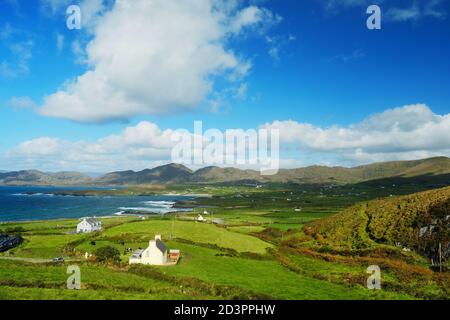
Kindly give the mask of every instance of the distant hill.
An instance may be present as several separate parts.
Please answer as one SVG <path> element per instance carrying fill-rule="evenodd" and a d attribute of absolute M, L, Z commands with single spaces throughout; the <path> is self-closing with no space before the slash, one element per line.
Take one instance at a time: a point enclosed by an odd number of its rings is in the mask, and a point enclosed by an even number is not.
<path fill-rule="evenodd" d="M 233 168 L 229 168 L 209 167 L 198 170 L 192 174 L 190 181 L 195 182 L 219 182 L 242 181 L 268 182 L 283 183 L 298 183 L 302 184 L 311 183 L 356 183 L 378 179 L 395 178 L 407 178 L 425 176 L 440 177 L 450 173 L 450 158 L 444 157 L 426 159 L 411 161 L 402 161 L 378 163 L 351 168 L 339 167 L 311 166 L 303 168 L 291 169 L 280 169 L 277 175 L 269 176 L 261 176 L 258 171 L 250 170 L 241 170 Z M 450 185 L 450 179 L 447 180 Z"/>
<path fill-rule="evenodd" d="M 350 208 L 339 214 L 326 218 L 318 220 L 306 227 L 306 231 L 322 242 L 334 247 L 352 249 L 362 249 L 369 248 L 376 244 L 386 244 L 399 246 L 414 250 L 431 258 L 436 257 L 439 240 L 442 244 L 443 252 L 447 258 L 450 254 L 450 187 L 428 191 L 404 196 L 370 201 L 365 204 L 359 204 Z"/>
<path fill-rule="evenodd" d="M 437 181 L 441 184 L 450 184 L 450 158 L 444 157 L 437 157 L 428 159 L 409 161 L 401 161 L 378 163 L 351 168 L 341 167 L 312 166 L 303 168 L 291 169 L 280 169 L 277 175 L 267 176 L 262 176 L 259 171 L 251 170 L 244 170 L 233 168 L 207 167 L 194 171 L 180 164 L 170 164 L 140 171 L 122 171 L 109 173 L 98 177 L 93 177 L 75 172 L 51 173 L 45 173 L 34 170 L 0 173 L 0 185 L 107 185 L 165 184 L 172 183 L 297 183 L 301 184 L 332 183 L 362 183 L 372 181 L 379 183 L 394 183 L 398 181 L 407 181 L 432 182 Z"/>
<path fill-rule="evenodd" d="M 180 183 L 188 181 L 193 172 L 188 168 L 182 165 L 176 164 L 170 164 L 137 172 L 133 171 L 129 171 L 115 172 L 104 175 L 96 179 L 94 183 L 101 184 L 120 184 L 140 184 L 163 183 Z"/>
<path fill-rule="evenodd" d="M 77 172 L 68 172 L 50 173 L 46 173 L 36 170 L 24 170 L 22 171 L 16 171 L 12 172 L 0 173 L 0 185 L 81 185 L 88 184 L 92 183 L 92 179 L 87 176 Z"/>
<path fill-rule="evenodd" d="M 189 179 L 192 182 L 203 183 L 212 182 L 229 182 L 246 180 L 255 181 L 263 181 L 259 171 L 251 170 L 242 170 L 234 168 L 222 168 L 218 167 L 210 166 L 198 170 L 193 173 Z"/>

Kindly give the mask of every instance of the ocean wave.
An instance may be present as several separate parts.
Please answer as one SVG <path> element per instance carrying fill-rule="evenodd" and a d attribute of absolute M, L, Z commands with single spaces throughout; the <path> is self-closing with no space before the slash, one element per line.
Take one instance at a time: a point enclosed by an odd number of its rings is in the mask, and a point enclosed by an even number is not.
<path fill-rule="evenodd" d="M 131 212 L 129 211 L 142 212 L 159 214 L 163 214 L 175 212 L 183 212 L 192 211 L 192 209 L 188 209 L 184 208 L 183 209 L 165 208 L 157 208 L 139 207 L 120 207 L 119 210 L 126 211 Z"/>
<path fill-rule="evenodd" d="M 119 210 L 126 211 L 134 211 L 151 212 L 156 212 L 154 211 L 159 209 L 157 208 L 139 207 L 120 207 Z"/>
<path fill-rule="evenodd" d="M 13 196 L 56 196 L 52 193 L 13 193 L 15 194 L 10 194 Z"/>
<path fill-rule="evenodd" d="M 145 201 L 142 203 L 153 205 L 172 205 L 176 203 L 177 202 L 171 201 Z"/>
<path fill-rule="evenodd" d="M 168 201 L 144 201 L 143 204 L 154 207 L 159 208 L 172 208 L 175 203 L 176 202 Z"/>

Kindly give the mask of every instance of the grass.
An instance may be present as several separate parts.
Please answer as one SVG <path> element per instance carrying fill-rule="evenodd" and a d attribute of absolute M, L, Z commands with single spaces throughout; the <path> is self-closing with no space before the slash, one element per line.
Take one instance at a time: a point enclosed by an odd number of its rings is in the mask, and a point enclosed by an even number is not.
<path fill-rule="evenodd" d="M 215 250 L 182 244 L 176 244 L 183 251 L 185 256 L 182 262 L 177 267 L 164 269 L 169 274 L 185 277 L 195 277 L 207 282 L 241 287 L 253 291 L 263 293 L 278 299 L 381 299 L 410 298 L 406 295 L 373 292 L 361 286 L 357 288 L 351 288 L 295 273 L 285 268 L 275 261 L 271 260 L 259 260 L 236 257 L 218 256 Z"/>
<path fill-rule="evenodd" d="M 25 240 L 21 246 L 0 255 L 6 257 L 45 259 L 61 256 L 81 259 L 77 264 L 81 267 L 82 291 L 65 290 L 67 276 L 66 269 L 68 264 L 56 265 L 49 263 L 38 264 L 0 259 L 0 299 L 228 299 L 235 298 L 318 299 L 388 299 L 447 298 L 450 291 L 448 273 L 438 274 L 428 268 L 427 260 L 412 253 L 406 253 L 388 243 L 377 243 L 367 232 L 368 218 L 361 206 L 354 204 L 391 194 L 404 194 L 412 191 L 413 187 L 400 188 L 364 186 L 301 186 L 280 185 L 258 189 L 249 187 L 205 186 L 172 186 L 161 190 L 183 193 L 209 193 L 214 197 L 199 199 L 195 212 L 149 218 L 143 222 L 132 217 L 103 218 L 103 232 L 83 235 L 72 234 L 79 220 L 58 220 L 0 224 L 0 230 L 20 227 L 18 232 Z M 129 247 L 133 249 L 146 247 L 155 234 L 161 234 L 169 248 L 181 249 L 182 257 L 178 265 L 170 267 L 152 267 L 130 268 L 127 263 L 130 253 L 124 250 Z M 121 252 L 122 263 L 118 265 L 104 265 L 82 259 L 85 252 L 93 253 L 102 246 L 114 246 Z M 364 287 L 367 278 L 366 267 L 371 264 L 379 264 L 383 271 L 384 290 L 372 291 Z M 220 218 L 226 221 L 227 228 L 192 220 L 206 208 L 213 215 L 205 215 L 207 219 Z M 386 225 L 377 217 L 370 233 Z M 372 220 L 377 206 L 370 206 Z M 313 226 L 318 230 L 310 231 L 308 226 Z M 347 212 L 343 221 L 341 211 Z M 399 236 L 390 230 L 389 235 Z M 159 188 L 147 188 L 152 192 Z"/>
<path fill-rule="evenodd" d="M 0 260 L 0 296 L 15 297 L 22 299 L 29 297 L 36 299 L 148 299 L 189 299 L 196 297 L 205 299 L 210 298 L 198 292 L 187 289 L 182 290 L 170 283 L 144 277 L 118 270 L 112 270 L 104 266 L 84 263 L 80 265 L 82 290 L 78 291 L 66 290 L 67 275 L 67 265 L 38 265 L 12 261 Z M 12 288 L 18 289 L 20 294 L 13 292 Z"/>
<path fill-rule="evenodd" d="M 239 252 L 252 252 L 262 254 L 266 252 L 266 248 L 270 248 L 271 245 L 257 238 L 236 232 L 228 231 L 227 229 L 210 224 L 187 221 L 167 220 L 153 220 L 149 221 L 144 221 L 128 223 L 115 227 L 109 229 L 102 234 L 100 239 L 119 238 L 138 240 L 151 240 L 155 234 L 161 234 L 163 239 L 178 238 L 184 239 L 200 243 L 209 244 L 213 244 L 221 247 L 233 249 Z"/>
<path fill-rule="evenodd" d="M 87 235 L 80 235 L 76 234 L 70 235 L 63 234 L 61 235 L 30 235 L 32 236 L 24 235 L 24 243 L 18 248 L 13 250 L 14 256 L 29 258 L 42 258 L 44 259 L 58 257 L 64 255 L 63 250 L 66 244 L 72 241 L 83 239 Z"/>

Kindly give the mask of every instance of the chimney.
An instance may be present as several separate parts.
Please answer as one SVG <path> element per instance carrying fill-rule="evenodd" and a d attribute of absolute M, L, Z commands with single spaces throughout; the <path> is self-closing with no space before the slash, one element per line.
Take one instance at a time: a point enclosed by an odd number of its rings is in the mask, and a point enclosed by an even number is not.
<path fill-rule="evenodd" d="M 159 235 L 155 235 L 155 241 L 158 240 L 162 241 L 161 240 L 161 235 L 157 234 Z"/>

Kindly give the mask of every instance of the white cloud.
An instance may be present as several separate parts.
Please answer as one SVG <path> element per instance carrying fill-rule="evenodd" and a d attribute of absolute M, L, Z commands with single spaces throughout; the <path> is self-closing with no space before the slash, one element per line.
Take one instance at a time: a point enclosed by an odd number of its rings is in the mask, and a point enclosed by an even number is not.
<path fill-rule="evenodd" d="M 417 159 L 435 156 L 450 156 L 450 114 L 442 115 L 435 114 L 426 105 L 418 104 L 388 110 L 368 117 L 360 122 L 347 126 L 318 127 L 308 123 L 300 123 L 292 120 L 278 121 L 262 125 L 261 128 L 276 128 L 280 130 L 281 156 L 280 162 L 283 168 L 316 164 L 337 165 L 355 165 L 380 161 Z M 138 170 L 169 162 L 172 148 L 175 144 L 172 140 L 173 129 L 162 130 L 156 124 L 144 121 L 134 126 L 126 128 L 122 132 L 93 141 L 69 141 L 51 137 L 43 137 L 23 142 L 0 158 L 3 167 L 10 165 L 17 169 L 30 168 L 38 168 L 42 170 L 76 170 L 92 172 L 98 172 L 133 169 Z"/>
<path fill-rule="evenodd" d="M 416 21 L 425 17 L 438 18 L 445 18 L 448 13 L 444 8 L 444 3 L 448 3 L 449 0 L 423 0 L 419 1 L 415 0 L 408 0 L 403 7 L 397 7 L 398 3 L 394 3 L 394 1 L 374 0 L 316 0 L 319 1 L 327 12 L 335 13 L 340 12 L 343 8 L 364 7 L 375 4 L 381 6 L 383 14 L 383 19 L 393 22 L 397 22 Z"/>
<path fill-rule="evenodd" d="M 420 19 L 428 17 L 437 18 L 444 18 L 448 14 L 442 7 L 442 3 L 449 0 L 428 0 L 430 1 L 412 2 L 410 6 L 404 7 L 392 7 L 388 9 L 385 15 L 386 18 L 391 21 L 401 22 L 410 21 L 416 21 Z"/>
<path fill-rule="evenodd" d="M 269 10 L 264 8 L 260 8 L 255 6 L 250 6 L 243 9 L 238 12 L 235 17 L 231 19 L 229 30 L 233 33 L 239 34 L 243 30 L 247 27 L 262 27 L 261 31 L 265 31 L 266 28 L 279 23 L 282 21 L 282 17 L 273 13 Z"/>
<path fill-rule="evenodd" d="M 80 2 L 80 7 L 82 15 L 82 28 L 86 28 L 90 31 L 93 31 L 97 24 L 101 16 L 107 8 L 106 2 L 103 0 L 85 0 Z"/>
<path fill-rule="evenodd" d="M 58 52 L 61 52 L 62 51 L 64 47 L 64 43 L 65 39 L 64 36 L 58 33 L 56 35 L 56 45 Z"/>
<path fill-rule="evenodd" d="M 35 102 L 30 98 L 28 97 L 13 97 L 6 101 L 5 106 L 15 109 L 28 109 L 35 108 L 36 106 Z"/>
<path fill-rule="evenodd" d="M 416 2 L 412 6 L 405 8 L 392 8 L 387 11 L 386 16 L 389 20 L 395 21 L 399 21 L 401 22 L 411 20 L 415 20 L 419 19 L 422 15 L 422 12 Z"/>
<path fill-rule="evenodd" d="M 261 28 L 277 19 L 270 11 L 252 6 L 244 8 L 218 0 L 190 0 L 176 1 L 156 0 L 152 1 L 142 0 L 128 1 L 118 0 L 112 9 L 97 18 L 93 39 L 85 48 L 90 70 L 69 82 L 59 91 L 45 97 L 40 113 L 44 115 L 64 118 L 81 122 L 101 122 L 127 118 L 141 114 L 167 114 L 195 109 L 202 105 L 214 90 L 214 85 L 216 77 L 225 77 L 232 81 L 237 81 L 247 74 L 251 66 L 249 61 L 230 50 L 227 46 L 230 36 L 237 36 L 246 28 L 257 26 Z"/>
<path fill-rule="evenodd" d="M 280 61 L 280 56 L 281 52 L 285 46 L 286 46 L 291 42 L 296 40 L 296 37 L 292 35 L 288 35 L 290 36 L 277 36 L 269 37 L 271 36 L 266 36 L 266 42 L 269 46 L 268 55 L 276 62 Z"/>
<path fill-rule="evenodd" d="M 318 0 L 323 3 L 324 7 L 328 10 L 335 10 L 341 7 L 345 7 L 360 6 L 368 4 L 371 1 L 367 0 Z"/>
<path fill-rule="evenodd" d="M 366 162 L 373 162 L 373 160 L 390 160 L 402 158 L 406 159 L 420 157 L 428 155 L 450 155 L 450 114 L 444 115 L 434 114 L 426 105 L 418 104 L 387 110 L 382 113 L 373 115 L 358 123 L 346 127 L 334 126 L 327 128 L 318 127 L 311 124 L 292 121 L 278 121 L 262 126 L 266 128 L 279 128 L 282 143 L 298 146 L 300 152 L 333 155 L 337 163 L 341 163 L 345 160 L 351 160 L 355 163 Z"/>
<path fill-rule="evenodd" d="M 65 9 L 69 6 L 72 1 L 70 0 L 40 0 L 42 10 L 51 14 L 55 14 L 59 13 L 61 14 L 65 13 Z"/>
<path fill-rule="evenodd" d="M 236 97 L 238 100 L 242 100 L 246 99 L 248 90 L 248 84 L 246 83 L 241 83 L 239 87 L 237 88 L 236 93 Z"/>
<path fill-rule="evenodd" d="M 11 54 L 11 58 L 8 60 L 6 59 L 0 62 L 0 76 L 12 78 L 19 76 L 29 74 L 29 60 L 33 57 L 32 50 L 34 46 L 34 41 L 30 40 L 9 44 L 9 50 Z"/>
<path fill-rule="evenodd" d="M 357 49 L 355 50 L 349 54 L 344 54 L 336 55 L 330 58 L 325 60 L 327 62 L 333 62 L 338 61 L 346 63 L 350 61 L 356 60 L 361 58 L 365 56 L 365 54 L 361 49 Z"/>
<path fill-rule="evenodd" d="M 14 151 L 24 156 L 30 156 L 35 157 L 44 156 L 57 155 L 64 150 L 64 142 L 56 138 L 42 137 L 21 143 Z"/>
<path fill-rule="evenodd" d="M 152 166 L 153 163 L 161 163 L 170 159 L 170 154 L 173 143 L 170 138 L 173 130 L 162 130 L 154 124 L 149 122 L 141 122 L 135 126 L 127 128 L 117 135 L 112 135 L 93 141 L 70 141 L 52 137 L 42 137 L 26 141 L 9 151 L 4 159 L 13 164 L 17 168 L 38 168 L 42 170 L 74 170 L 103 172 L 108 170 L 125 169 L 140 169 Z"/>

